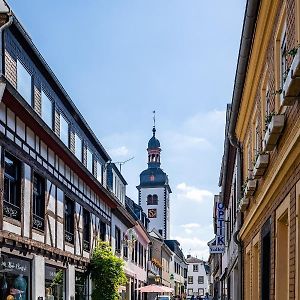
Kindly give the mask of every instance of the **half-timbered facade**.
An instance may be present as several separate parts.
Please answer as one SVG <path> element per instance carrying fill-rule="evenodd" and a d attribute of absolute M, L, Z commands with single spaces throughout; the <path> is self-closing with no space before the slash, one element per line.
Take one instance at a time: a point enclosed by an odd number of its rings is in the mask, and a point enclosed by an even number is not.
<path fill-rule="evenodd" d="M 0 271 L 1 299 L 5 299 L 10 295 L 21 294 L 23 299 L 87 299 L 91 289 L 90 280 L 84 276 L 85 266 L 88 264 L 92 249 L 97 239 L 111 241 L 111 226 L 112 210 L 116 210 L 120 205 L 116 196 L 102 184 L 106 182 L 107 164 L 111 159 L 47 64 L 20 23 L 3 2 L 0 6 L 1 59 L 0 64 L 0 234 L 1 260 Z"/>

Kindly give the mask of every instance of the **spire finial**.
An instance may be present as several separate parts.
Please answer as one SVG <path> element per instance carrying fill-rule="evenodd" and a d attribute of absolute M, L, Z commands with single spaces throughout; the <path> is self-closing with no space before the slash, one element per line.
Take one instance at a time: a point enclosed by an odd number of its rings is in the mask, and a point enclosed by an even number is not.
<path fill-rule="evenodd" d="M 156 114 L 155 116 L 156 112 L 157 111 L 153 110 L 153 127 L 152 132 L 153 130 L 153 136 L 155 136 L 156 128 L 155 129 L 156 123 L 156 118 L 155 120 Z"/>

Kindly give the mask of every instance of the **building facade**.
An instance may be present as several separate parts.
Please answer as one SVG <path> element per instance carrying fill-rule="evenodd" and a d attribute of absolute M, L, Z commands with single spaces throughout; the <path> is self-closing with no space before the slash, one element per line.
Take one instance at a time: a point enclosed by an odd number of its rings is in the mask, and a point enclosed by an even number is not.
<path fill-rule="evenodd" d="M 299 234 L 300 230 L 298 216 L 299 210 L 300 188 L 300 105 L 299 101 L 300 89 L 299 81 L 300 59 L 299 45 L 300 37 L 300 0 L 262 1 L 249 0 L 247 2 L 235 81 L 227 136 L 236 153 L 236 158 L 231 160 L 223 171 L 227 180 L 229 179 L 228 188 L 233 187 L 230 183 L 232 175 L 225 175 L 236 167 L 238 182 L 237 209 L 236 240 L 238 247 L 238 260 L 240 276 L 237 276 L 238 284 L 237 299 L 300 299 Z"/>
<path fill-rule="evenodd" d="M 174 290 L 173 294 L 176 295 L 181 296 L 181 297 L 185 296 L 187 283 L 187 279 L 188 265 L 183 253 L 181 249 L 180 248 L 180 243 L 176 240 L 165 240 L 165 243 L 169 248 L 172 252 L 172 258 L 171 262 L 170 271 L 171 286 Z"/>
<path fill-rule="evenodd" d="M 117 171 L 107 165 L 111 158 L 96 137 L 41 55 L 24 29 L 2 0 L 0 6 L 1 25 L 0 98 L 0 240 L 1 258 L 0 273 L 1 299 L 41 299 L 90 299 L 92 284 L 86 272 L 94 245 L 100 239 L 116 245 L 116 228 L 121 226 L 123 231 L 140 225 L 125 209 L 124 193 L 125 183 L 119 181 L 115 188 L 107 188 L 107 175 L 109 170 L 116 179 Z M 148 244 L 148 240 L 140 234 L 144 244 Z M 144 275 L 146 263 L 143 259 Z M 142 282 L 147 281 L 145 275 Z"/>
<path fill-rule="evenodd" d="M 138 195 L 139 204 L 146 213 L 150 221 L 149 226 L 150 231 L 154 228 L 166 239 L 168 239 L 170 234 L 170 196 L 171 190 L 168 181 L 168 175 L 160 168 L 161 162 L 160 157 L 161 149 L 159 140 L 155 137 L 156 130 L 153 126 L 153 137 L 149 140 L 147 149 L 148 153 L 148 168 L 140 174 L 140 183 L 137 187 L 139 196 Z"/>
<path fill-rule="evenodd" d="M 190 255 L 188 255 L 186 260 L 188 265 L 187 278 L 187 299 L 191 299 L 192 295 L 197 296 L 204 296 L 208 292 L 209 294 L 209 275 L 208 264 L 204 261 Z"/>

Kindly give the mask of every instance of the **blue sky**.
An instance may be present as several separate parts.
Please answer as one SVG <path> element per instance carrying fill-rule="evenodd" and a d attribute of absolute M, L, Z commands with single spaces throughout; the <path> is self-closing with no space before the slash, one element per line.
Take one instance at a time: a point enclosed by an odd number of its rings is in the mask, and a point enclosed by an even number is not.
<path fill-rule="evenodd" d="M 219 193 L 218 182 L 223 147 L 224 125 L 226 103 L 231 101 L 236 64 L 245 5 L 246 0 L 210 0 L 120 0 L 74 1 L 8 0 L 10 5 L 42 54 L 115 162 L 135 157 L 123 167 L 122 172 L 128 183 L 127 194 L 136 201 L 140 172 L 146 168 L 147 157 L 146 150 L 152 127 L 152 110 L 157 112 L 157 136 L 160 140 L 162 149 L 162 168 L 168 173 L 171 187 L 173 191 L 171 199 L 171 235 L 180 241 L 185 253 L 190 253 L 204 259 L 208 257 L 207 241 L 212 238 L 212 208 L 213 194 Z"/>

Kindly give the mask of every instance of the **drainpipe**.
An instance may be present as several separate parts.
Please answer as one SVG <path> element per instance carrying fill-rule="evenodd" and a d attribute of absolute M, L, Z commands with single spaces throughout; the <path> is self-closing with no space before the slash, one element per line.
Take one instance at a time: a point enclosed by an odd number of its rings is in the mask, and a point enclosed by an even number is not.
<path fill-rule="evenodd" d="M 10 11 L 9 10 L 8 16 L 9 14 L 9 20 L 5 24 L 0 27 L 0 57 L 1 55 L 0 62 L 0 75 L 3 75 L 4 73 L 4 30 L 9 27 L 12 23 L 13 21 L 13 17 Z"/>

